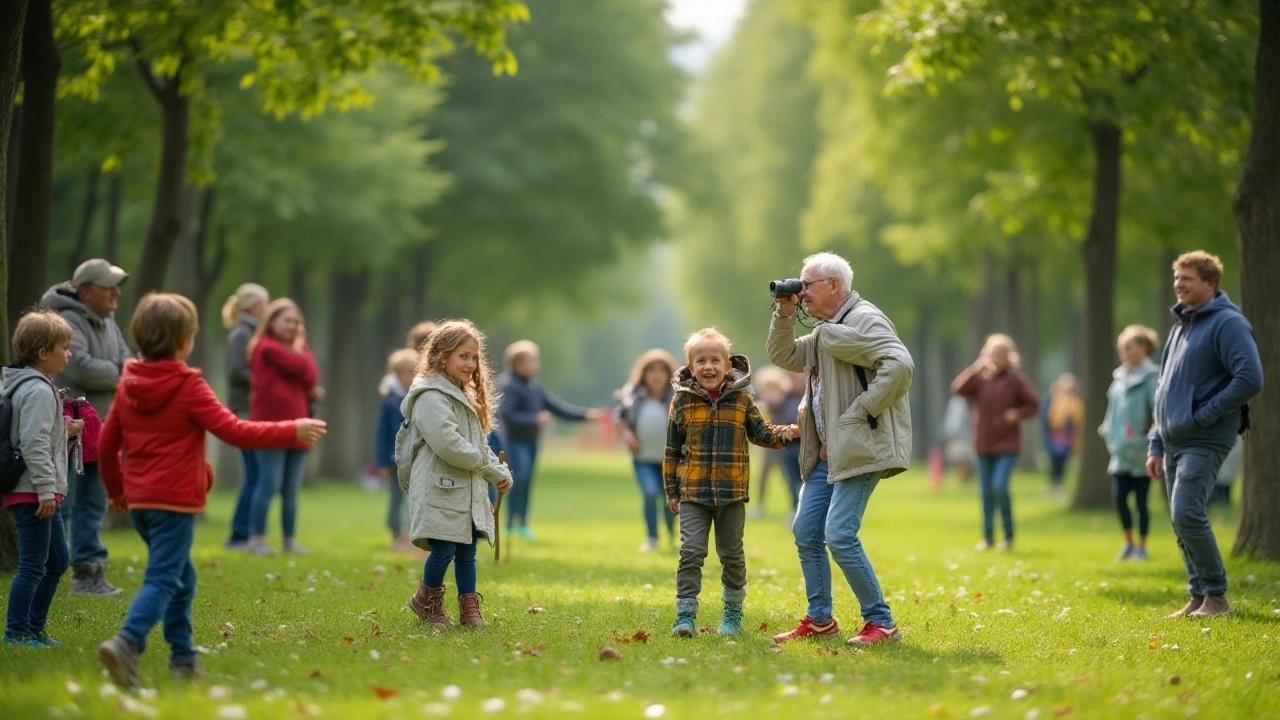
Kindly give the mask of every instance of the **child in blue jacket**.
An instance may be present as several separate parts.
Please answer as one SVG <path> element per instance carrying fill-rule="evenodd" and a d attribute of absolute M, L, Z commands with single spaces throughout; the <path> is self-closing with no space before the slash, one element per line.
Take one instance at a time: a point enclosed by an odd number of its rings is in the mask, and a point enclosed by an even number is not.
<path fill-rule="evenodd" d="M 390 355 L 388 362 L 389 375 L 394 376 L 394 381 L 383 383 L 384 396 L 381 404 L 376 438 L 375 459 L 380 477 L 388 481 L 390 496 L 386 522 L 393 538 L 392 549 L 398 551 L 411 551 L 412 547 L 406 527 L 406 512 L 403 501 L 403 493 L 396 478 L 396 466 L 394 452 L 396 434 L 404 420 L 400 407 L 413 380 L 418 355 L 416 351 L 409 349 L 401 349 Z"/>

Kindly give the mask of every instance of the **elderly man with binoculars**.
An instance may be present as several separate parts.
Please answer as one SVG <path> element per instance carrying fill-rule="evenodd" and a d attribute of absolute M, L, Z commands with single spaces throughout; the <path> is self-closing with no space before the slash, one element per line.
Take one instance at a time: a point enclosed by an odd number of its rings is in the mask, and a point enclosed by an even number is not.
<path fill-rule="evenodd" d="M 912 438 L 908 393 L 913 373 L 913 360 L 886 314 L 851 289 L 853 272 L 848 261 L 833 253 L 820 253 L 805 259 L 800 278 L 770 283 L 775 301 L 766 350 L 772 362 L 785 369 L 806 374 L 807 388 L 800 408 L 802 489 L 793 528 L 808 600 L 807 613 L 795 629 L 775 636 L 775 642 L 840 634 L 833 612 L 831 567 L 828 549 L 859 601 L 864 626 L 847 643 L 857 647 L 896 639 L 900 633 L 858 535 L 870 497 L 880 480 L 904 472 L 909 466 Z M 796 339 L 795 326 L 802 302 L 804 312 L 819 321 L 811 333 Z"/>

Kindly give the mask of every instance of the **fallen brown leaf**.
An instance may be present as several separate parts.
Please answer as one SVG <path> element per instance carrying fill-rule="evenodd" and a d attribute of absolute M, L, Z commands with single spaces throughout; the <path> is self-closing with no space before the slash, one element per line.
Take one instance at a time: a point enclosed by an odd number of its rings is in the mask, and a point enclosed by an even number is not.
<path fill-rule="evenodd" d="M 1168 680 L 1169 684 L 1174 685 L 1179 685 L 1181 682 L 1181 677 L 1178 675 L 1173 675 Z"/>
<path fill-rule="evenodd" d="M 536 646 L 520 645 L 519 650 L 522 654 L 537 657 L 541 656 L 541 646 Z"/>
<path fill-rule="evenodd" d="M 651 636 L 644 630 L 639 630 L 635 633 L 634 633 L 631 639 L 637 642 L 643 643 L 647 643 Z"/>
<path fill-rule="evenodd" d="M 546 611 L 544 608 L 540 606 L 535 603 L 528 608 L 528 614 L 538 614 Z"/>
<path fill-rule="evenodd" d="M 709 626 L 704 626 L 699 628 L 699 633 L 707 634 L 712 632 L 713 628 Z"/>
<path fill-rule="evenodd" d="M 621 660 L 621 655 L 617 650 L 607 645 L 600 648 L 599 653 L 599 660 L 603 661 L 614 660 Z"/>
<path fill-rule="evenodd" d="M 317 668 L 310 671 L 308 675 L 308 679 L 316 679 L 322 677 L 324 673 L 322 670 Z"/>
<path fill-rule="evenodd" d="M 349 645 L 354 643 L 355 639 L 350 636 L 345 636 L 341 639 L 341 643 Z"/>
<path fill-rule="evenodd" d="M 766 622 L 762 622 L 759 626 L 758 628 L 758 632 L 766 632 L 768 629 L 768 625 Z"/>
<path fill-rule="evenodd" d="M 398 691 L 392 688 L 381 686 L 374 686 L 373 689 L 374 694 L 381 700 L 386 700 L 398 695 Z"/>
<path fill-rule="evenodd" d="M 1074 710 L 1073 706 L 1069 705 L 1061 705 L 1053 710 L 1054 715 L 1058 717 L 1062 717 L 1069 714 Z"/>

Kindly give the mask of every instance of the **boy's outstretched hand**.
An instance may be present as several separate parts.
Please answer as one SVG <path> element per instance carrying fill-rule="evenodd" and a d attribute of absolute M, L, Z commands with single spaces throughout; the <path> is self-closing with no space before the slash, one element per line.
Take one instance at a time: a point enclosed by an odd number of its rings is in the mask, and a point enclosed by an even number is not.
<path fill-rule="evenodd" d="M 667 502 L 668 507 L 671 513 L 678 516 L 679 511 L 679 507 L 680 503 L 678 498 L 668 497 Z"/>
<path fill-rule="evenodd" d="M 326 422 L 322 420 L 307 418 L 303 418 L 296 421 L 296 425 L 297 439 L 301 442 L 312 444 L 327 433 Z"/>

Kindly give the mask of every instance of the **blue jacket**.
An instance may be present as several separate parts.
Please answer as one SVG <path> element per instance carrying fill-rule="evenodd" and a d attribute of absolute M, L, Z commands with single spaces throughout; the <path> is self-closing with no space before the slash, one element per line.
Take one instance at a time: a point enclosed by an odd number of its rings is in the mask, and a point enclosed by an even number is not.
<path fill-rule="evenodd" d="M 397 468 L 394 454 L 395 440 L 398 431 L 404 420 L 400 405 L 406 396 L 406 392 L 394 383 L 382 400 L 377 427 L 375 447 L 375 462 L 378 468 Z"/>
<path fill-rule="evenodd" d="M 502 394 L 498 410 L 499 421 L 504 440 L 512 438 L 535 441 L 539 435 L 538 414 L 545 410 L 565 420 L 578 421 L 585 420 L 587 411 L 560 399 L 547 390 L 538 378 L 526 379 L 514 373 L 506 373 L 498 379 Z"/>
<path fill-rule="evenodd" d="M 1145 359 L 1138 368 L 1132 369 L 1123 364 L 1113 372 L 1113 381 L 1108 390 L 1108 407 L 1102 423 L 1098 430 L 1111 456 L 1107 473 L 1146 477 L 1145 465 L 1148 448 L 1148 433 L 1151 428 L 1155 394 L 1160 371 L 1150 359 Z"/>
<path fill-rule="evenodd" d="M 1177 321 L 1164 348 L 1154 407 L 1155 423 L 1150 437 L 1149 456 L 1156 456 L 1191 448 L 1216 450 L 1225 456 L 1234 446 L 1241 419 L 1241 407 L 1263 387 L 1263 372 L 1252 327 L 1225 293 L 1220 292 L 1212 300 L 1193 312 L 1180 304 L 1171 309 Z"/>

